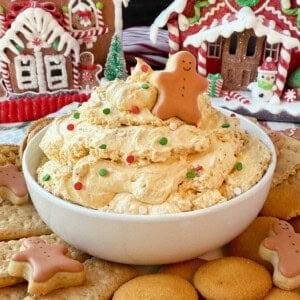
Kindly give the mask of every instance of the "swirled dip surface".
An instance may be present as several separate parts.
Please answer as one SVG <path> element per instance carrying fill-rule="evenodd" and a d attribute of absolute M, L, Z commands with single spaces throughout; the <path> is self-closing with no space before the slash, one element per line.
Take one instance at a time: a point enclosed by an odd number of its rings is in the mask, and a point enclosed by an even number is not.
<path fill-rule="evenodd" d="M 60 117 L 52 122 L 41 142 L 40 146 L 45 155 L 37 171 L 37 178 L 40 185 L 53 194 L 63 199 L 84 206 L 105 211 L 133 214 L 158 214 L 184 212 L 208 207 L 220 202 L 226 201 L 247 190 L 258 182 L 265 172 L 271 160 L 270 152 L 263 143 L 240 128 L 238 119 L 234 116 L 228 117 L 211 107 L 209 98 L 204 94 L 199 95 L 198 100 L 201 116 L 197 126 L 188 124 L 175 117 L 163 121 L 151 112 L 157 100 L 158 90 L 151 82 L 151 74 L 140 74 L 136 72 L 125 81 L 117 80 L 107 83 L 93 91 L 90 100 L 68 115 Z"/>

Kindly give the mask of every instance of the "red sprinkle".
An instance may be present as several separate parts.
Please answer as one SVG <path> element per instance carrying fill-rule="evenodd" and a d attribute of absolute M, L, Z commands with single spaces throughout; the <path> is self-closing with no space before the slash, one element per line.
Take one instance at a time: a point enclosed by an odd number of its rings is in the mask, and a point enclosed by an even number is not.
<path fill-rule="evenodd" d="M 195 171 L 199 172 L 199 171 L 203 170 L 203 166 L 199 165 L 197 165 L 196 167 L 195 165 L 195 169 L 194 167 Z"/>
<path fill-rule="evenodd" d="M 67 127 L 68 130 L 70 131 L 74 130 L 75 127 L 74 124 L 68 124 Z"/>
<path fill-rule="evenodd" d="M 76 182 L 74 185 L 75 190 L 81 190 L 83 186 L 84 185 L 80 182 Z"/>
<path fill-rule="evenodd" d="M 138 106 L 133 105 L 130 110 L 131 113 L 135 114 L 139 114 L 140 112 L 140 110 Z"/>
<path fill-rule="evenodd" d="M 142 65 L 141 68 L 142 72 L 147 72 L 149 68 L 148 67 L 147 65 Z"/>
<path fill-rule="evenodd" d="M 135 159 L 134 155 L 128 155 L 126 159 L 127 162 L 131 164 L 132 163 L 133 163 Z"/>

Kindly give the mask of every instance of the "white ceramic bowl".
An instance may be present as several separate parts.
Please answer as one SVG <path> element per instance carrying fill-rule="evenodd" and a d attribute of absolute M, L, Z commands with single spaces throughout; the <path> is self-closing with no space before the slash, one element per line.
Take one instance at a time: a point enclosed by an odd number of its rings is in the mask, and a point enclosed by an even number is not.
<path fill-rule="evenodd" d="M 31 198 L 42 219 L 56 234 L 72 245 L 96 257 L 117 262 L 133 264 L 160 264 L 180 261 L 196 257 L 226 244 L 244 230 L 258 214 L 265 200 L 269 190 L 276 163 L 276 156 L 274 147 L 272 142 L 265 132 L 244 117 L 240 117 L 241 126 L 261 139 L 272 152 L 272 161 L 266 173 L 260 181 L 251 189 L 230 201 L 200 210 L 183 213 L 163 215 L 129 215 L 101 212 L 64 201 L 47 192 L 36 182 L 35 173 L 42 153 L 38 145 L 46 129 L 38 133 L 29 143 L 23 156 L 23 170 Z M 227 114 L 231 113 L 221 110 Z"/>

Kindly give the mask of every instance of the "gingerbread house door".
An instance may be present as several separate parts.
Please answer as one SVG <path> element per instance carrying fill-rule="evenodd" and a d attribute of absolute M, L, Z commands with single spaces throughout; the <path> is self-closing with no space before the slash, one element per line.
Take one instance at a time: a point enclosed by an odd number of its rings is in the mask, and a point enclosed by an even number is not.
<path fill-rule="evenodd" d="M 257 37 L 252 29 L 240 33 L 234 32 L 229 38 L 224 40 L 222 55 L 222 60 L 221 73 L 224 80 L 223 90 L 246 90 L 249 83 L 256 80 L 257 72 L 257 68 L 260 62 L 262 54 L 264 41 L 264 37 Z"/>

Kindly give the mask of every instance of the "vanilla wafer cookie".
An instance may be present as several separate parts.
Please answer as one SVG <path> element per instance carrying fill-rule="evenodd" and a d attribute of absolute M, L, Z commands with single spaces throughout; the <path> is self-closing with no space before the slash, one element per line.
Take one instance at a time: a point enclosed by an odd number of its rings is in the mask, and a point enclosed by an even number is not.
<path fill-rule="evenodd" d="M 5 204 L 0 207 L 0 240 L 8 240 L 17 239 L 25 237 L 43 235 L 52 233 L 48 227 L 42 220 L 35 209 L 32 203 L 28 203 L 23 205 L 9 205 Z"/>
<path fill-rule="evenodd" d="M 0 287 L 11 286 L 23 281 L 25 279 L 16 277 L 9 275 L 8 270 L 8 266 L 12 256 L 20 250 L 22 243 L 22 239 L 17 240 L 12 240 L 5 242 L 0 242 Z M 54 234 L 49 235 L 43 235 L 39 237 L 47 243 L 62 244 L 66 244 L 68 247 L 69 253 L 68 251 L 70 257 L 79 261 L 83 262 L 90 257 L 81 251 L 71 246 L 66 243 L 60 238 Z"/>
<path fill-rule="evenodd" d="M 85 272 L 85 280 L 82 285 L 74 287 L 63 288 L 52 292 L 44 296 L 33 297 L 29 296 L 23 300 L 45 300 L 70 299 L 75 300 L 90 299 L 109 300 L 117 289 L 124 283 L 137 276 L 137 272 L 132 266 L 105 261 L 94 257 L 84 262 Z"/>

